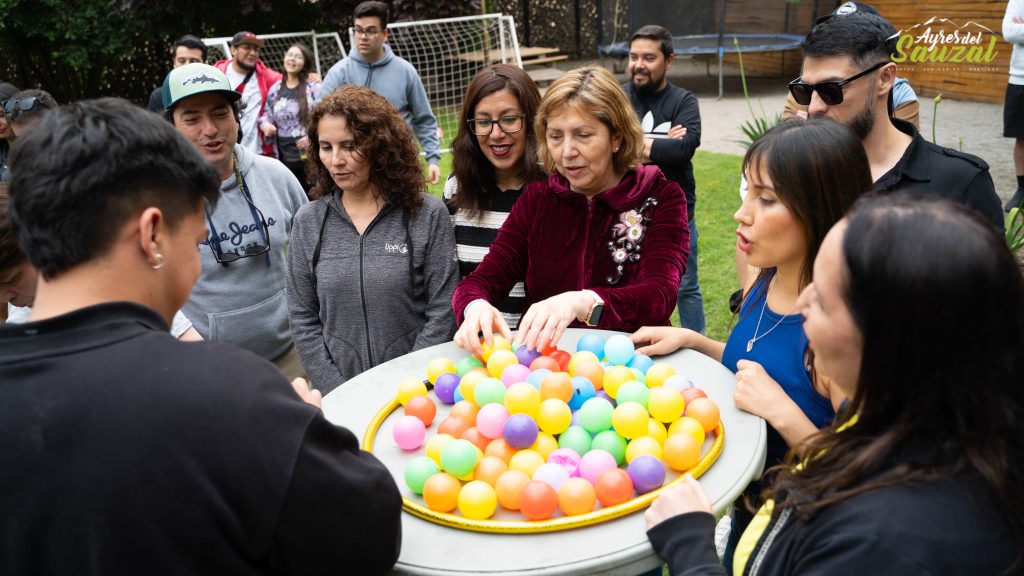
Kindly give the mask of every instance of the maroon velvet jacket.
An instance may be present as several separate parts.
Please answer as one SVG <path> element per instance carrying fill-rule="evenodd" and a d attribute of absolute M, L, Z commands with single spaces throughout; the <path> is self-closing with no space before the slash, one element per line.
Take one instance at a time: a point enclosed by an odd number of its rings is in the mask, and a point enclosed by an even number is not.
<path fill-rule="evenodd" d="M 500 230 L 487 255 L 474 272 L 461 281 L 454 294 L 453 305 L 457 322 L 462 324 L 464 308 L 476 298 L 498 303 L 519 279 L 525 279 L 526 297 L 522 312 L 532 304 L 563 292 L 591 289 L 606 302 L 598 329 L 633 331 L 644 325 L 667 325 L 676 302 L 678 287 L 688 259 L 689 237 L 685 197 L 677 183 L 666 180 L 660 169 L 652 165 L 639 165 L 635 172 L 629 172 L 616 186 L 597 195 L 590 201 L 582 194 L 570 190 L 567 180 L 556 171 L 547 180 L 529 184 Z M 639 260 L 624 263 L 621 277 L 615 284 L 608 280 L 617 276 L 616 264 L 608 244 L 621 237 L 624 225 L 616 235 L 612 226 L 621 222 L 620 215 L 631 210 L 638 210 L 649 198 L 657 201 L 642 213 L 648 216 L 639 243 Z M 581 322 L 573 322 L 572 327 L 583 327 Z M 616 249 L 625 243 L 616 242 Z"/>

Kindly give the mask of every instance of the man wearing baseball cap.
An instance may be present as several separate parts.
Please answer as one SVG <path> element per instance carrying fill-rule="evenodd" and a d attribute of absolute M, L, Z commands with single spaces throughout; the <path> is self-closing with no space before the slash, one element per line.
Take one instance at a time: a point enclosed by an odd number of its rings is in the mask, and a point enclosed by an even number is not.
<path fill-rule="evenodd" d="M 262 114 L 268 93 L 272 85 L 282 78 L 282 74 L 266 66 L 259 58 L 259 51 L 266 42 L 247 30 L 234 34 L 230 44 L 230 53 L 232 58 L 218 61 L 215 66 L 226 74 L 232 90 L 236 91 L 242 95 L 240 123 L 242 137 L 241 144 L 251 151 L 268 156 L 274 156 L 273 143 L 262 138 L 257 127 L 258 119 Z"/>
<path fill-rule="evenodd" d="M 299 182 L 286 166 L 274 159 L 258 155 L 238 142 L 238 103 L 242 96 L 232 88 L 226 75 L 213 66 L 197 63 L 173 69 L 165 78 L 163 93 L 165 116 L 203 155 L 216 169 L 221 180 L 221 197 L 215 208 L 206 207 L 207 238 L 200 246 L 202 273 L 182 311 L 204 339 L 227 342 L 247 349 L 274 363 L 289 378 L 305 376 L 291 339 L 285 291 L 286 249 L 294 215 L 308 200 Z"/>

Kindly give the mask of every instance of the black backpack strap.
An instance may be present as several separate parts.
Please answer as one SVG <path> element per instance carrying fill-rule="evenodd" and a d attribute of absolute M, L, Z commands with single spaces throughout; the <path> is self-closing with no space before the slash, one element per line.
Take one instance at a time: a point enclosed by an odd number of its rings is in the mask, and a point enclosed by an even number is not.
<path fill-rule="evenodd" d="M 325 201 L 325 212 L 319 232 L 318 239 L 313 254 L 311 266 L 311 277 L 314 290 L 317 288 L 317 283 L 316 268 L 320 258 L 324 233 L 330 210 L 330 206 Z"/>

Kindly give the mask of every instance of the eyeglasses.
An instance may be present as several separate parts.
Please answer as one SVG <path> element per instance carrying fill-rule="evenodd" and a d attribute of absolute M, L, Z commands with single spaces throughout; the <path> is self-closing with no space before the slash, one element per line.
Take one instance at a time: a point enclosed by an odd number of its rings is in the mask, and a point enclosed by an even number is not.
<path fill-rule="evenodd" d="M 292 60 L 303 61 L 304 59 L 303 54 L 298 54 L 288 53 L 284 55 L 284 60 Z"/>
<path fill-rule="evenodd" d="M 4 112 L 8 116 L 12 115 L 15 109 L 26 112 L 32 110 L 38 102 L 38 104 L 42 105 L 42 101 L 36 96 L 14 99 L 13 98 L 4 100 L 2 104 Z"/>
<path fill-rule="evenodd" d="M 361 35 L 370 38 L 374 37 L 381 33 L 380 29 L 374 27 L 366 28 L 365 29 L 357 26 L 353 28 L 353 32 L 356 37 Z"/>
<path fill-rule="evenodd" d="M 474 134 L 480 136 L 487 136 L 491 134 L 495 125 L 499 125 L 503 133 L 510 134 L 522 131 L 525 125 L 524 119 L 527 115 L 511 115 L 501 117 L 497 120 L 493 120 L 489 118 L 473 119 L 467 120 Z"/>
<path fill-rule="evenodd" d="M 795 101 L 801 105 L 809 105 L 811 101 L 813 92 L 817 92 L 823 103 L 830 106 L 842 104 L 844 93 L 842 87 L 888 64 L 890 62 L 880 62 L 855 75 L 840 81 L 829 81 L 813 84 L 803 83 L 799 77 L 788 84 L 788 88 Z"/>

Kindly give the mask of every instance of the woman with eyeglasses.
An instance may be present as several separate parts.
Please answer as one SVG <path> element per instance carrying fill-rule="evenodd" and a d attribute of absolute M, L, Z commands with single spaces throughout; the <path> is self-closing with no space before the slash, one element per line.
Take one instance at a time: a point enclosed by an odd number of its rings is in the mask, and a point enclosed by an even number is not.
<path fill-rule="evenodd" d="M 320 83 L 309 79 L 315 63 L 311 50 L 304 43 L 295 43 L 289 47 L 284 56 L 283 65 L 286 75 L 269 89 L 263 115 L 259 122 L 261 130 L 266 137 L 273 139 L 275 156 L 288 167 L 300 182 L 308 194 L 309 188 L 303 163 L 309 144 L 305 128 L 309 111 L 319 96 Z"/>
<path fill-rule="evenodd" d="M 805 451 L 774 470 L 767 501 L 741 538 L 732 573 L 753 575 L 860 574 L 1010 575 L 1024 572 L 1024 391 L 1024 281 L 1002 235 L 972 210 L 945 200 L 901 194 L 864 199 L 826 235 L 814 263 L 814 279 L 796 302 L 818 373 L 828 376 L 849 400 L 832 426 L 811 438 Z M 689 478 L 663 492 L 646 513 L 650 542 L 674 574 L 722 574 L 712 539 L 714 521 L 706 493 L 696 481 Z"/>
<path fill-rule="evenodd" d="M 536 350 L 557 343 L 568 326 L 595 326 L 603 329 L 633 330 L 645 324 L 668 324 L 687 257 L 688 237 L 685 197 L 677 184 L 667 181 L 658 167 L 639 164 L 643 143 L 639 121 L 625 93 L 609 71 L 599 66 L 588 66 L 567 72 L 547 89 L 534 120 L 540 164 L 549 172 L 548 179 L 528 184 L 480 265 L 460 283 L 452 303 L 460 326 L 454 342 L 477 355 L 481 352 L 480 334 L 490 343 L 496 331 L 511 340 L 509 326 L 494 304 L 500 302 L 520 279 L 526 284 L 517 342 Z"/>
<path fill-rule="evenodd" d="M 314 387 L 326 394 L 357 374 L 408 352 L 449 341 L 455 328 L 450 303 L 458 275 L 451 219 L 443 201 L 425 191 L 425 184 L 411 130 L 393 106 L 383 97 L 366 87 L 345 85 L 314 107 L 308 123 L 309 138 L 317 150 L 308 161 L 313 183 L 311 194 L 316 200 L 297 213 L 291 235 L 287 284 L 290 321 L 298 353 Z"/>
<path fill-rule="evenodd" d="M 486 255 L 499 230 L 528 183 L 543 179 L 545 175 L 538 162 L 533 121 L 540 102 L 540 95 L 535 83 L 521 68 L 505 64 L 495 64 L 479 71 L 469 85 L 462 109 L 462 122 L 452 146 L 452 175 L 445 184 L 444 196 L 453 215 L 460 276 L 465 277 L 472 273 Z M 520 280 L 497 306 L 509 327 L 516 327 L 522 312 L 521 308 L 525 297 L 524 286 Z"/>

